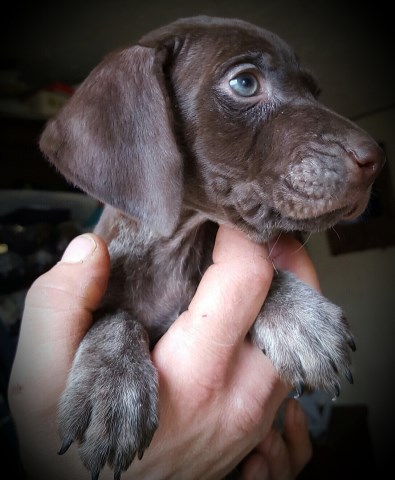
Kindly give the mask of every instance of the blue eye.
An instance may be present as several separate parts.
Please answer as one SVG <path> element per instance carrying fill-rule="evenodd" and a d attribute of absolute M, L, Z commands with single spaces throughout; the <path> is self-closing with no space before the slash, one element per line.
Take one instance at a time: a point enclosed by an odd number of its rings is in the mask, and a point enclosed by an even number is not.
<path fill-rule="evenodd" d="M 244 72 L 244 73 L 239 74 L 233 78 L 229 81 L 229 85 L 235 93 L 241 96 L 246 97 L 250 97 L 254 95 L 258 92 L 259 86 L 258 80 L 256 78 L 253 74 Z"/>

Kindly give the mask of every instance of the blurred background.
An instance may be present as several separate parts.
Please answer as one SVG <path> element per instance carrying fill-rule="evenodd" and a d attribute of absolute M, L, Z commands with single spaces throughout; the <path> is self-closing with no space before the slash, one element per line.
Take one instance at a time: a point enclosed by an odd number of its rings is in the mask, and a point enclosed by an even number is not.
<path fill-rule="evenodd" d="M 101 205 L 72 188 L 43 160 L 37 148 L 37 140 L 45 122 L 61 107 L 92 68 L 111 50 L 132 45 L 146 32 L 181 17 L 199 14 L 241 18 L 276 32 L 294 47 L 304 65 L 314 73 L 322 89 L 321 101 L 367 130 L 385 149 L 388 163 L 376 184 L 368 215 L 354 223 L 338 225 L 333 231 L 306 237 L 306 246 L 318 270 L 324 294 L 343 307 L 355 333 L 357 351 L 353 356 L 355 385 L 343 383 L 340 398 L 333 403 L 325 395 L 306 396 L 304 403 L 309 415 L 311 430 L 315 443 L 315 455 L 303 478 L 357 478 L 365 472 L 371 479 L 381 478 L 381 472 L 391 459 L 394 427 L 393 401 L 395 321 L 395 93 L 393 34 L 394 17 L 389 2 L 379 1 L 374 2 L 307 0 L 200 0 L 193 2 L 174 0 L 71 1 L 6 2 L 1 6 L 0 83 L 0 265 L 1 455 L 12 460 L 12 424 L 9 417 L 5 392 L 16 341 L 25 292 L 33 279 L 55 262 L 69 240 L 79 232 L 92 228 L 100 213 Z"/>

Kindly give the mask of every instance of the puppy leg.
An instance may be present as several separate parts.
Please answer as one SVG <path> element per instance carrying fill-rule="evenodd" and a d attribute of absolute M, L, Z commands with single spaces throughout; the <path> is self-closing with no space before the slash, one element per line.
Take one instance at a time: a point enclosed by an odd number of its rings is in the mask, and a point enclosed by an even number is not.
<path fill-rule="evenodd" d="M 269 294 L 257 319 L 251 330 L 252 339 L 266 355 L 270 358 L 283 380 L 295 387 L 298 395 L 302 393 L 305 385 L 314 389 L 322 388 L 332 392 L 335 396 L 339 396 L 339 374 L 344 375 L 352 384 L 350 349 L 355 351 L 355 345 L 349 327 L 341 309 L 316 291 L 299 280 L 292 274 L 288 272 L 279 272 L 274 278 Z"/>
<path fill-rule="evenodd" d="M 60 453 L 64 453 L 74 440 L 79 443 L 79 453 L 84 464 L 90 471 L 94 479 L 98 478 L 100 471 L 107 461 L 114 469 L 114 478 L 120 478 L 121 472 L 128 468 L 136 454 L 140 459 L 150 443 L 158 423 L 158 388 L 157 373 L 150 359 L 147 336 L 142 326 L 123 311 L 112 315 L 108 315 L 96 321 L 83 340 L 79 347 L 70 372 L 67 385 L 60 402 L 59 415 L 60 432 L 63 442 Z"/>

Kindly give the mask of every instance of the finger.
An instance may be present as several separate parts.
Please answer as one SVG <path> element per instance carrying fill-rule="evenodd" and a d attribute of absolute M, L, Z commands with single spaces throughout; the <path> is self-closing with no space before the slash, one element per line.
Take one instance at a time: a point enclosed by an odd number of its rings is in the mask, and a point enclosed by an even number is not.
<path fill-rule="evenodd" d="M 275 480 L 291 480 L 296 478 L 306 465 L 312 456 L 312 447 L 308 431 L 307 420 L 302 408 L 297 400 L 291 399 L 287 399 L 285 408 L 284 432 L 282 436 L 277 430 L 272 429 L 263 442 L 258 445 L 255 451 L 248 456 L 243 463 L 242 476 L 243 480 L 255 479 L 255 478 Z"/>
<path fill-rule="evenodd" d="M 233 355 L 233 349 L 242 343 L 253 322 L 257 316 L 267 294 L 272 278 L 272 265 L 266 260 L 267 252 L 264 247 L 253 242 L 240 232 L 221 225 L 218 232 L 213 253 L 213 263 L 206 272 L 189 307 L 187 316 L 188 328 L 194 335 L 199 345 L 205 345 L 208 351 L 227 351 L 229 355 Z"/>
<path fill-rule="evenodd" d="M 308 430 L 308 425 L 306 416 L 299 402 L 294 399 L 289 399 L 286 404 L 284 422 L 284 436 L 288 449 L 292 471 L 295 475 L 299 474 L 310 459 L 312 455 L 312 446 Z"/>
<path fill-rule="evenodd" d="M 301 280 L 319 291 L 319 284 L 318 277 L 313 264 L 304 247 L 293 237 L 289 235 L 283 235 L 276 239 L 268 243 L 268 249 L 270 253 L 270 257 L 276 268 L 290 271 L 296 275 Z"/>
<path fill-rule="evenodd" d="M 269 480 L 269 471 L 267 461 L 261 453 L 257 452 L 253 452 L 244 460 L 242 468 L 241 477 L 242 480 Z"/>
<path fill-rule="evenodd" d="M 98 236 L 85 234 L 74 239 L 66 250 L 61 261 L 35 281 L 27 295 L 16 355 L 10 381 L 10 399 L 15 402 L 22 391 L 24 395 L 23 401 L 30 409 L 46 407 L 46 398 L 53 398 L 52 392 L 58 394 L 63 390 L 66 375 L 76 348 L 92 321 L 92 311 L 97 308 L 106 288 L 109 271 L 109 258 L 106 244 Z"/>
<path fill-rule="evenodd" d="M 292 467 L 287 445 L 281 435 L 276 429 L 272 429 L 263 442 L 257 447 L 257 451 L 261 453 L 266 460 L 269 473 L 270 480 L 291 480 L 295 478 L 292 471 Z"/>

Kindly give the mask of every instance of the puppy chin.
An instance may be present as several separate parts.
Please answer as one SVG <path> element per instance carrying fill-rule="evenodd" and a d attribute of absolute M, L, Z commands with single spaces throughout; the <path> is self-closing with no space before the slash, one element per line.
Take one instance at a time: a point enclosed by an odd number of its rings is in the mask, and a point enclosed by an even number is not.
<path fill-rule="evenodd" d="M 354 220 L 360 216 L 364 213 L 368 205 L 370 199 L 371 189 L 369 189 L 369 191 L 364 194 L 358 201 L 358 202 L 353 205 L 348 213 L 345 214 L 343 218 L 344 221 L 350 221 Z"/>

